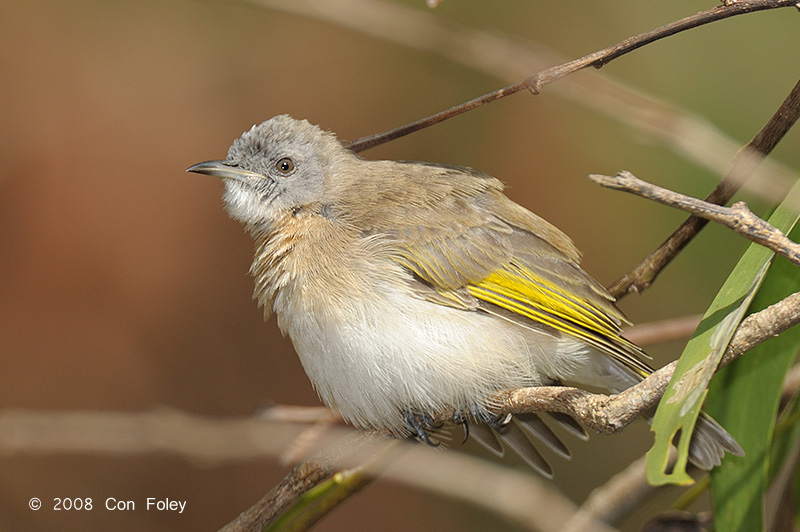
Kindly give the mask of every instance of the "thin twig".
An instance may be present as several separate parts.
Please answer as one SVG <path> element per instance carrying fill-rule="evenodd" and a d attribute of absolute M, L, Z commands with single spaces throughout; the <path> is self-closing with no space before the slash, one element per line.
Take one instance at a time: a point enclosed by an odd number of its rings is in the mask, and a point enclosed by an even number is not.
<path fill-rule="evenodd" d="M 650 31 L 626 39 L 612 46 L 571 61 L 549 68 L 518 82 L 483 95 L 451 108 L 388 131 L 356 139 L 349 142 L 348 147 L 355 152 L 360 152 L 425 128 L 484 105 L 527 89 L 534 94 L 538 94 L 543 87 L 568 75 L 588 67 L 600 68 L 609 62 L 641 47 L 666 37 L 716 21 L 751 12 L 788 7 L 797 7 L 797 0 L 762 0 L 760 1 L 738 2 L 728 5 L 718 6 L 709 10 L 692 15 Z"/>
<path fill-rule="evenodd" d="M 303 423 L 330 423 L 341 419 L 339 415 L 334 414 L 331 410 L 323 406 L 315 406 L 317 407 L 279 404 L 269 404 L 259 409 L 256 415 L 262 419 L 274 421 L 283 421 Z"/>
<path fill-rule="evenodd" d="M 588 177 L 602 186 L 631 193 L 660 203 L 686 211 L 695 216 L 724 225 L 748 239 L 772 250 L 800 266 L 800 245 L 792 241 L 782 232 L 750 211 L 745 202 L 737 202 L 730 208 L 721 206 L 678 193 L 641 180 L 628 171 L 621 171 L 615 177 L 595 174 Z"/>
<path fill-rule="evenodd" d="M 800 365 L 795 365 L 790 369 L 785 378 L 782 398 L 782 402 L 786 402 L 793 396 L 800 393 Z"/>
<path fill-rule="evenodd" d="M 737 154 L 732 163 L 730 171 L 705 199 L 707 202 L 721 205 L 728 202 L 754 171 L 763 158 L 768 155 L 791 128 L 800 116 L 800 79 L 766 124 L 746 146 Z M 680 225 L 661 245 L 621 278 L 613 283 L 609 290 L 612 296 L 618 299 L 631 292 L 640 292 L 651 285 L 657 276 L 672 260 L 702 229 L 708 221 L 692 215 Z"/>

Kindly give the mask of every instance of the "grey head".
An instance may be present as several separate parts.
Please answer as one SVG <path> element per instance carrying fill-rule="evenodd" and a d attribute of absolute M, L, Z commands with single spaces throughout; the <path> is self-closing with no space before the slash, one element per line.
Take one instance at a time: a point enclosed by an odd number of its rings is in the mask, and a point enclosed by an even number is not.
<path fill-rule="evenodd" d="M 354 158 L 354 154 L 342 146 L 333 133 L 326 132 L 304 120 L 297 120 L 285 115 L 279 115 L 251 128 L 232 144 L 224 161 L 208 161 L 194 165 L 186 171 L 214 176 L 223 179 L 225 184 L 224 198 L 228 212 L 233 218 L 242 222 L 252 231 L 267 230 L 277 218 L 284 214 L 306 208 L 322 208 L 326 195 L 326 187 L 332 167 L 342 158 Z"/>

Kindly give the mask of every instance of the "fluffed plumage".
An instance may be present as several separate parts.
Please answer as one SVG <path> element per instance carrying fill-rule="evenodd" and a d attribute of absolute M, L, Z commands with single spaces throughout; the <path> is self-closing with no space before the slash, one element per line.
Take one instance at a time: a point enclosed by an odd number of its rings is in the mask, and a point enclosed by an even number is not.
<path fill-rule="evenodd" d="M 279 115 L 253 128 L 232 144 L 226 160 L 197 164 L 189 170 L 221 177 L 225 182 L 225 204 L 232 217 L 243 222 L 256 241 L 256 255 L 251 270 L 256 280 L 255 297 L 268 315 L 275 311 L 280 329 L 290 337 L 308 375 L 324 402 L 356 426 L 428 440 L 428 419 L 439 412 L 454 408 L 460 421 L 489 424 L 496 434 L 546 476 L 551 470 L 510 417 L 498 418 L 492 412 L 492 396 L 499 391 L 566 381 L 620 391 L 651 373 L 639 348 L 620 335 L 624 318 L 605 289 L 580 267 L 578 250 L 563 232 L 504 196 L 501 181 L 469 168 L 426 163 L 365 160 L 343 147 L 336 137 L 306 122 Z M 707 469 L 717 464 L 725 451 L 742 452 L 734 440 L 710 418 L 700 418 L 692 448 L 692 461 Z M 524 429 L 564 455 L 567 450 L 536 416 L 526 416 Z M 499 447 L 491 432 L 474 428 L 474 435 L 496 453 Z"/>

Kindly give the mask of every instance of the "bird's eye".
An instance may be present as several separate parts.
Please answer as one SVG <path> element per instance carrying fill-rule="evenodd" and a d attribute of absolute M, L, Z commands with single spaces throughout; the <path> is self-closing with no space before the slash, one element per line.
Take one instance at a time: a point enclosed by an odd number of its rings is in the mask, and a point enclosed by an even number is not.
<path fill-rule="evenodd" d="M 275 165 L 276 170 L 283 175 L 289 175 L 293 173 L 295 169 L 295 165 L 292 159 L 287 157 L 284 157 L 277 161 Z"/>

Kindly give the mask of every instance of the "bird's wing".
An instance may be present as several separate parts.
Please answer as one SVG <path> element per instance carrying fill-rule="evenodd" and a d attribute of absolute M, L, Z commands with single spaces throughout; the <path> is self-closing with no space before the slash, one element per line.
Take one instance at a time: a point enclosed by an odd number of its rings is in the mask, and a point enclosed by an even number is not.
<path fill-rule="evenodd" d="M 604 288 L 580 268 L 578 252 L 568 237 L 549 223 L 513 202 L 502 194 L 502 184 L 495 179 L 467 168 L 432 165 L 425 165 L 426 172 L 417 172 L 405 186 L 403 209 L 394 212 L 374 212 L 370 224 L 372 231 L 388 235 L 395 242 L 393 258 L 415 275 L 417 294 L 434 302 L 468 310 L 480 309 L 527 327 L 549 328 L 586 342 L 644 377 L 652 371 L 640 358 L 644 352 L 620 335 L 620 325 L 626 320 Z M 424 180 L 425 191 L 434 190 L 432 195 L 421 193 L 416 198 L 411 193 L 418 184 L 415 179 Z"/>

